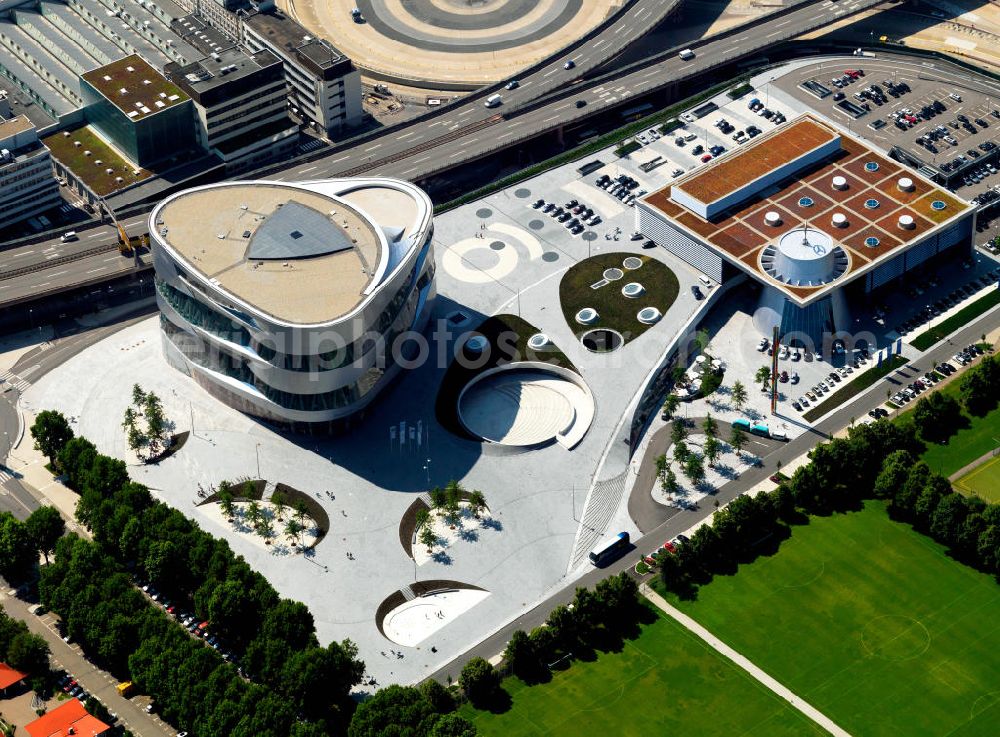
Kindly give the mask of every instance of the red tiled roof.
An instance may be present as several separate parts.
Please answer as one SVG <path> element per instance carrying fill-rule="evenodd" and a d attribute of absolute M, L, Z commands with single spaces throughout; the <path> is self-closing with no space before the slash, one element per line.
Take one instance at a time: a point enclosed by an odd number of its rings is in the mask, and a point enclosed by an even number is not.
<path fill-rule="evenodd" d="M 73 698 L 57 708 L 28 724 L 25 728 L 30 737 L 68 737 L 71 733 L 79 737 L 99 737 L 110 731 L 110 726 L 102 722 L 88 713 L 77 699 Z"/>
<path fill-rule="evenodd" d="M 5 663 L 0 663 L 0 689 L 5 689 L 19 682 L 27 677 L 27 674 L 14 669 Z"/>

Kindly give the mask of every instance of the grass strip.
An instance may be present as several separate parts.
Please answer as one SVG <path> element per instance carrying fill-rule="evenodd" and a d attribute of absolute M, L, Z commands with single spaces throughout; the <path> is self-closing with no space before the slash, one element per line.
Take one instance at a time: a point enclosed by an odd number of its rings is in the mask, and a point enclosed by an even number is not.
<path fill-rule="evenodd" d="M 964 326 L 990 309 L 1000 303 L 1000 288 L 995 290 L 973 302 L 939 324 L 916 337 L 910 344 L 918 350 L 926 350 L 952 333 Z"/>
<path fill-rule="evenodd" d="M 803 419 L 812 422 L 862 392 L 893 371 L 907 363 L 906 359 L 896 354 L 890 359 L 877 366 L 867 370 L 839 389 L 822 402 L 803 414 Z"/>

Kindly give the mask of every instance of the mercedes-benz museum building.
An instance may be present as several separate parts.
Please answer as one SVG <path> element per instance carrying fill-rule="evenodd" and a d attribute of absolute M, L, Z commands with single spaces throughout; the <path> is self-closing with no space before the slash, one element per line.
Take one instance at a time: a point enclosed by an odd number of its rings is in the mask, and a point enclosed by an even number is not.
<path fill-rule="evenodd" d="M 187 374 L 220 400 L 248 414 L 302 431 L 326 431 L 347 427 L 401 369 L 417 346 L 404 337 L 425 327 L 435 294 L 432 246 L 432 204 L 424 192 L 407 182 L 379 177 L 301 182 L 249 181 L 214 184 L 190 189 L 167 198 L 152 211 L 150 224 L 164 351 L 169 363 Z"/>

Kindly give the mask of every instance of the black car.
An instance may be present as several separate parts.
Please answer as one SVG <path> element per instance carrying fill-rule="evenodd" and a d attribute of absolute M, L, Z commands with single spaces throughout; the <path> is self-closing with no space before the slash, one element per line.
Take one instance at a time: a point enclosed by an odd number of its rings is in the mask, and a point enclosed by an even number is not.
<path fill-rule="evenodd" d="M 575 104 L 576 108 L 582 108 L 586 106 L 587 102 L 584 100 L 577 100 Z"/>
<path fill-rule="evenodd" d="M 697 285 L 691 285 L 691 291 L 696 300 L 702 300 L 704 297 L 703 293 Z"/>

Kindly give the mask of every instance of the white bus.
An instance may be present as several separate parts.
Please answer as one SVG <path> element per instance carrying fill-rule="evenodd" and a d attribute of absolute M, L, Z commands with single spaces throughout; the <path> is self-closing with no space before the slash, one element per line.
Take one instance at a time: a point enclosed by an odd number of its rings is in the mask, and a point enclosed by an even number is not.
<path fill-rule="evenodd" d="M 590 562 L 597 567 L 602 567 L 608 563 L 621 556 L 630 545 L 630 540 L 628 532 L 619 532 L 615 537 L 601 543 L 592 550 L 589 555 Z"/>

